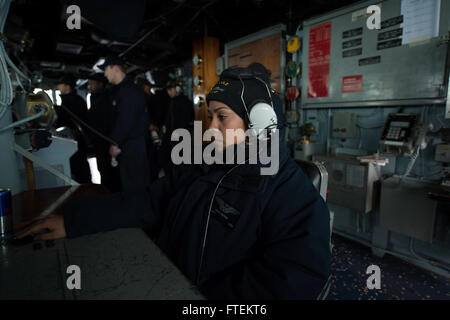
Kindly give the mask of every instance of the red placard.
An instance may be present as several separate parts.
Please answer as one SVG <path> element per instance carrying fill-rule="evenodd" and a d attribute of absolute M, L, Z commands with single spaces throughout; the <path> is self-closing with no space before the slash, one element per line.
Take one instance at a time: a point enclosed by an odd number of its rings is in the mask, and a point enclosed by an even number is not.
<path fill-rule="evenodd" d="M 358 92 L 362 91 L 362 75 L 354 75 L 352 76 L 347 76 L 342 78 L 342 92 L 345 93 L 354 92 Z"/>
<path fill-rule="evenodd" d="M 327 22 L 310 28 L 309 37 L 309 46 L 308 69 L 308 98 L 328 97 L 330 64 L 330 52 L 331 30 L 331 22 Z"/>

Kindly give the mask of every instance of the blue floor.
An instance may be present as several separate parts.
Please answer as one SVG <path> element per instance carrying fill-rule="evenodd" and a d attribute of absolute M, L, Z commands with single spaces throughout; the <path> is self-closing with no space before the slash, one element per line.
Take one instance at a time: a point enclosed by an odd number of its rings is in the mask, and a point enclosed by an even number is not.
<path fill-rule="evenodd" d="M 332 282 L 329 294 L 328 293 L 327 300 L 450 300 L 450 280 L 446 278 L 422 269 L 408 263 L 400 259 L 387 254 L 383 258 L 379 258 L 372 255 L 371 249 L 358 243 L 333 234 L 332 242 L 334 246 L 333 251 L 333 257 L 331 269 L 332 275 Z M 369 290 L 366 285 L 367 278 L 371 275 L 365 275 L 368 266 L 373 264 L 379 266 L 381 271 L 381 289 L 377 289 Z"/>

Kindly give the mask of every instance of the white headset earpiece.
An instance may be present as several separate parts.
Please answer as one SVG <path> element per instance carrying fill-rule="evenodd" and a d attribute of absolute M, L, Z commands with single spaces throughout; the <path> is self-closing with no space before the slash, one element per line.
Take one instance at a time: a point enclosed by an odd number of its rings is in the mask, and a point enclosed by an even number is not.
<path fill-rule="evenodd" d="M 266 129 L 269 131 L 274 131 L 277 127 L 277 117 L 275 112 L 271 105 L 264 102 L 258 102 L 254 104 L 250 111 L 249 118 L 250 123 L 249 127 L 252 131 L 252 133 L 260 139 L 266 138 L 267 136 L 263 134 L 263 130 Z"/>
<path fill-rule="evenodd" d="M 261 139 L 267 138 L 267 135 L 261 134 L 264 129 L 272 131 L 276 129 L 278 124 L 276 114 L 274 110 L 272 95 L 271 90 L 265 81 L 250 72 L 245 71 L 240 73 L 229 70 L 226 74 L 231 77 L 240 80 L 242 87 L 240 96 L 249 120 L 249 127 L 254 135 Z M 260 82 L 266 88 L 268 96 L 270 100 L 270 104 L 262 101 L 254 101 L 251 106 L 250 111 L 245 102 L 244 95 L 245 97 L 245 85 L 244 80 L 254 79 Z"/>

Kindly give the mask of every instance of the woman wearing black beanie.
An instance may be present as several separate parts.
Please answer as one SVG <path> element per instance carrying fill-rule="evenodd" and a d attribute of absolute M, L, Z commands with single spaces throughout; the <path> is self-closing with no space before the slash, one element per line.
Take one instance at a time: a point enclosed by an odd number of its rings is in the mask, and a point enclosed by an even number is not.
<path fill-rule="evenodd" d="M 41 239 L 72 237 L 127 227 L 139 227 L 152 230 L 156 243 L 190 280 L 196 285 L 208 299 L 317 299 L 329 276 L 331 263 L 329 211 L 325 203 L 308 178 L 289 155 L 284 145 L 280 144 L 274 152 L 279 152 L 279 167 L 276 173 L 269 175 L 261 175 L 261 163 L 242 162 L 233 164 L 197 165 L 176 165 L 171 173 L 156 181 L 146 188 L 132 193 L 119 193 L 69 204 L 64 207 L 64 215 L 48 218 L 21 235 L 34 234 L 49 228 L 50 233 L 39 235 Z M 265 115 L 269 130 L 273 130 L 273 113 L 269 86 L 258 78 L 250 75 L 251 70 L 224 70 L 219 81 L 207 97 L 212 129 L 216 131 L 258 129 L 259 119 Z M 238 134 L 231 140 L 224 138 L 219 144 L 224 150 L 235 145 L 248 142 L 248 136 Z M 276 139 L 276 133 L 272 138 L 267 136 L 263 139 Z"/>

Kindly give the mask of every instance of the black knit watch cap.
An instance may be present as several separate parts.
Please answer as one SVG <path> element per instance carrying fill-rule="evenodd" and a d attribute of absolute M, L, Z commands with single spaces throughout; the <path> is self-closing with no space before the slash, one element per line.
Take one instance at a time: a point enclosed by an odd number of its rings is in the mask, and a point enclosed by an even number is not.
<path fill-rule="evenodd" d="M 243 75 L 241 78 L 245 86 L 243 97 L 249 113 L 252 107 L 258 102 L 263 102 L 271 104 L 271 98 L 264 83 L 255 78 L 246 76 L 252 74 L 251 70 L 244 68 L 228 68 L 222 72 L 219 80 L 209 93 L 206 98 L 208 105 L 211 100 L 222 102 L 228 106 L 243 119 L 247 127 L 249 123 L 247 112 L 241 98 L 242 88 L 243 88 L 242 83 L 238 76 L 239 74 Z"/>

